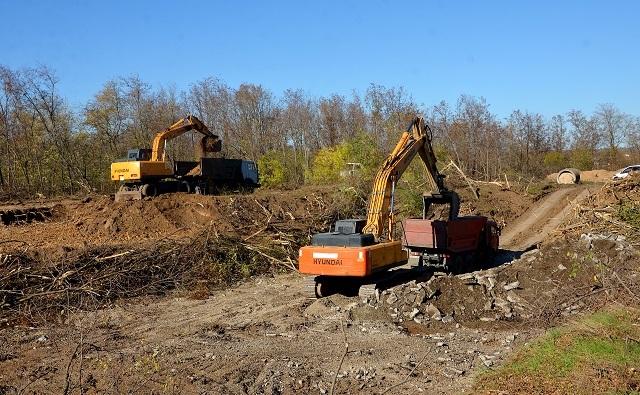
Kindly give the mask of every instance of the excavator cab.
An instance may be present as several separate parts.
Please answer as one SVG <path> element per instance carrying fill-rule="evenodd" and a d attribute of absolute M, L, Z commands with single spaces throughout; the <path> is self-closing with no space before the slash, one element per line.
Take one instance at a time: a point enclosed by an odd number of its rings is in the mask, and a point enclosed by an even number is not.
<path fill-rule="evenodd" d="M 366 219 L 346 219 L 336 221 L 333 231 L 315 234 L 312 237 L 311 244 L 314 246 L 335 246 L 362 247 L 369 246 L 375 244 L 375 239 L 373 234 L 369 233 L 361 233 L 366 223 Z"/>
<path fill-rule="evenodd" d="M 152 154 L 152 150 L 150 149 L 129 149 L 127 152 L 127 161 L 146 161 L 150 160 Z"/>

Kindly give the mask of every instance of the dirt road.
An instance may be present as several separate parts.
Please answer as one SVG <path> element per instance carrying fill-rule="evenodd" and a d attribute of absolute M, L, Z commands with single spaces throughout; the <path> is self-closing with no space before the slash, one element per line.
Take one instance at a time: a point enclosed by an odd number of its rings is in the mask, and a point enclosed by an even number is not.
<path fill-rule="evenodd" d="M 0 393 L 79 393 L 81 387 L 87 393 L 214 393 L 218 394 L 397 393 L 459 393 L 469 389 L 475 375 L 485 367 L 498 363 L 515 348 L 542 332 L 504 322 L 499 326 L 462 324 L 452 321 L 429 327 L 401 325 L 375 304 L 364 304 L 358 299 L 338 295 L 315 301 L 304 298 L 302 278 L 296 274 L 254 279 L 201 300 L 178 297 L 135 301 L 95 312 L 75 315 L 67 327 L 5 329 L 0 341 Z M 585 188 L 560 189 L 546 197 L 504 232 L 503 241 L 509 249 L 525 248 L 543 237 L 556 226 L 570 210 L 570 201 L 587 193 Z"/>
<path fill-rule="evenodd" d="M 501 247 L 508 250 L 523 251 L 543 241 L 551 232 L 555 230 L 562 221 L 571 211 L 575 204 L 587 197 L 591 192 L 588 187 L 578 186 L 562 188 L 549 194 L 519 217 L 516 221 L 503 231 L 500 240 Z"/>
<path fill-rule="evenodd" d="M 394 324 L 380 311 L 358 306 L 358 299 L 337 296 L 317 301 L 306 300 L 302 294 L 302 282 L 297 274 L 268 278 L 259 278 L 201 301 L 178 298 L 167 299 L 153 303 L 117 307 L 78 317 L 71 332 L 67 329 L 31 330 L 14 331 L 3 343 L 20 343 L 19 349 L 3 350 L 2 375 L 0 383 L 19 389 L 25 387 L 37 393 L 60 393 L 66 386 L 78 389 L 81 379 L 85 390 L 112 393 L 138 392 L 239 394 L 268 393 L 327 393 L 336 379 L 335 393 L 377 393 L 396 385 L 390 393 L 459 393 L 470 385 L 473 372 L 484 366 L 483 359 L 498 361 L 511 350 L 512 344 L 521 344 L 531 337 L 529 333 L 521 335 L 514 330 L 496 333 L 455 326 L 438 333 L 412 333 Z"/>

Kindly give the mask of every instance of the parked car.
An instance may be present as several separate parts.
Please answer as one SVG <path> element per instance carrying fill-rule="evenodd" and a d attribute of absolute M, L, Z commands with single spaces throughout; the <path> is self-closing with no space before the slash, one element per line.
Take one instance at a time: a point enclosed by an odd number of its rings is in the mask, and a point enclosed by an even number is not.
<path fill-rule="evenodd" d="M 628 166 L 614 174 L 612 178 L 614 180 L 620 180 L 625 178 L 629 176 L 631 173 L 636 172 L 640 172 L 640 165 L 630 165 L 632 166 Z"/>

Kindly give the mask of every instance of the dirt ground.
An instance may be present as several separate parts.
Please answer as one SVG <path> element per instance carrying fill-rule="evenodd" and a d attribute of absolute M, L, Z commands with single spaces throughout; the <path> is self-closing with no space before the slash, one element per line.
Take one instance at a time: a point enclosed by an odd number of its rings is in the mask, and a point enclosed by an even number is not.
<path fill-rule="evenodd" d="M 62 248 L 66 250 L 90 246 L 131 243 L 136 244 L 163 238 L 182 238 L 194 235 L 211 225 L 216 233 L 227 235 L 247 236 L 267 225 L 292 231 L 308 227 L 315 217 L 321 217 L 336 205 L 330 188 L 305 188 L 304 190 L 288 191 L 284 197 L 281 191 L 262 191 L 257 194 L 212 196 L 177 194 L 162 195 L 152 200 L 114 203 L 112 197 L 99 195 L 78 199 L 69 199 L 57 201 L 47 204 L 53 212 L 53 219 L 42 222 L 36 221 L 18 226 L 0 226 L 0 252 L 12 250 L 26 245 L 32 250 L 54 251 Z M 24 202 L 19 205 L 4 205 L 0 207 L 31 207 L 44 205 L 37 202 Z"/>
<path fill-rule="evenodd" d="M 500 240 L 500 244 L 503 249 L 507 249 L 519 251 L 523 251 L 543 241 L 562 221 L 579 203 L 597 190 L 597 187 L 590 187 L 577 186 L 560 188 L 548 195 L 527 210 L 516 220 L 503 230 Z"/>
<path fill-rule="evenodd" d="M 295 273 L 260 276 L 197 298 L 187 293 L 124 299 L 96 311 L 69 314 L 64 323 L 0 328 L 0 393 L 206 393 L 219 394 L 396 393 L 459 393 L 472 391 L 475 375 L 500 363 L 516 349 L 559 322 L 613 299 L 623 301 L 629 296 L 615 278 L 627 286 L 640 282 L 636 247 L 616 236 L 578 236 L 556 229 L 597 191 L 581 186 L 558 189 L 532 204 L 533 198 L 513 193 L 513 203 L 495 204 L 497 196 L 512 193 L 496 189 L 483 200 L 466 205 L 468 212 L 482 212 L 492 206 L 507 225 L 502 234 L 505 250 L 486 270 L 452 276 L 428 270 L 419 272 L 409 281 L 386 289 L 370 300 L 338 295 L 311 301 L 303 296 L 303 278 Z M 137 234 L 148 240 L 171 237 L 185 231 L 193 234 L 215 221 L 218 231 L 246 238 L 270 226 L 284 233 L 302 222 L 307 232 L 311 221 L 327 222 L 327 193 L 308 191 L 291 191 L 285 200 L 278 191 L 236 197 L 166 196 L 155 200 L 115 205 L 106 198 L 61 202 L 53 221 L 0 228 L 0 252 L 25 247 L 57 251 L 95 243 L 138 242 Z M 540 249 L 523 252 L 545 240 Z"/>
<path fill-rule="evenodd" d="M 613 176 L 618 171 L 600 170 L 596 170 L 580 171 L 580 179 L 582 182 L 593 183 L 601 183 L 610 181 Z M 546 178 L 551 181 L 555 182 L 559 173 L 551 173 Z"/>

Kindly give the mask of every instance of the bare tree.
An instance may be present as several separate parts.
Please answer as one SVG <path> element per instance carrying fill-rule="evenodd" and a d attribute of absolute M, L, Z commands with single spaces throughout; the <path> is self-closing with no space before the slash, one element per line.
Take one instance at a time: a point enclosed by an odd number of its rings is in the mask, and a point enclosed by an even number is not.
<path fill-rule="evenodd" d="M 516 160 L 512 165 L 517 169 L 526 174 L 534 172 L 534 168 L 544 170 L 535 164 L 540 163 L 541 153 L 545 152 L 548 148 L 546 129 L 543 118 L 540 114 L 536 114 L 516 110 L 510 115 L 508 127 L 511 131 L 512 141 L 516 155 Z"/>
<path fill-rule="evenodd" d="M 627 116 L 618 109 L 612 104 L 606 103 L 608 104 L 600 104 L 597 109 L 595 115 L 600 133 L 608 149 L 608 160 L 610 165 L 617 165 L 618 161 L 618 154 L 619 146 L 624 136 L 624 129 Z"/>
<path fill-rule="evenodd" d="M 562 115 L 558 114 L 553 116 L 549 124 L 549 138 L 550 148 L 555 151 L 562 152 L 567 148 L 567 138 L 568 136 L 566 126 L 566 120 Z"/>

